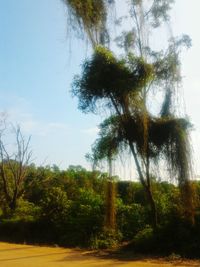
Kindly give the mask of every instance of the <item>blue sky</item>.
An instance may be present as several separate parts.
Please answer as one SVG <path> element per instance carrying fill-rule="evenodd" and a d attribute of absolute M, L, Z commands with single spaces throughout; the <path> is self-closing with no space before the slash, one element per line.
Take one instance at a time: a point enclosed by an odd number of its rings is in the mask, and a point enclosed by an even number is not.
<path fill-rule="evenodd" d="M 32 136 L 31 143 L 36 164 L 56 164 L 65 169 L 71 164 L 75 165 L 80 164 L 89 168 L 84 156 L 89 150 L 97 134 L 97 126 L 101 120 L 99 116 L 82 114 L 77 108 L 77 100 L 72 98 L 70 92 L 70 86 L 73 76 L 79 72 L 81 62 L 85 56 L 89 54 L 89 47 L 83 42 L 77 40 L 67 34 L 67 23 L 66 10 L 61 0 L 0 0 L 0 111 L 7 111 L 10 121 L 21 124 L 24 134 Z M 194 125 L 195 130 L 192 134 L 195 164 L 195 173 L 200 174 L 200 131 L 199 100 L 200 94 L 199 57 L 200 39 L 198 30 L 200 3 L 196 0 L 177 0 L 172 13 L 173 29 L 175 36 L 185 32 L 190 35 L 193 41 L 193 47 L 183 55 L 182 63 L 183 81 L 183 90 L 185 98 L 186 111 Z"/>
<path fill-rule="evenodd" d="M 0 104 L 1 110 L 7 112 L 11 121 L 20 123 L 24 133 L 32 136 L 31 143 L 37 165 L 42 163 L 49 164 L 56 163 L 62 167 L 66 167 L 70 164 L 85 164 L 84 154 L 89 150 L 91 144 L 95 138 L 97 124 L 100 122 L 99 118 L 92 115 L 83 115 L 77 108 L 77 101 L 71 98 L 70 87 L 73 75 L 79 71 L 81 61 L 87 54 L 88 49 L 86 45 L 78 41 L 72 40 L 72 36 L 67 36 L 67 26 L 66 11 L 62 2 L 58 0 L 0 0 L 0 7 Z"/>

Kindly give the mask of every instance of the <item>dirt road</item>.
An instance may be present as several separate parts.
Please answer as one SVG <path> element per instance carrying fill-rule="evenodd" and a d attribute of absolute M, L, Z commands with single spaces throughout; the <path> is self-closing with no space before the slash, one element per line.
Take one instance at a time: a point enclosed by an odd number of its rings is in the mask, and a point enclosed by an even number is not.
<path fill-rule="evenodd" d="M 135 259 L 125 255 L 113 255 L 101 252 L 101 253 L 80 250 L 78 249 L 68 249 L 55 247 L 45 247 L 22 245 L 11 244 L 5 243 L 0 243 L 0 267 L 106 267 L 110 266 L 125 267 L 157 267 L 161 266 L 166 267 L 179 266 L 196 267 L 200 267 L 200 261 L 189 261 L 185 262 L 177 261 L 171 263 L 160 259 Z"/>

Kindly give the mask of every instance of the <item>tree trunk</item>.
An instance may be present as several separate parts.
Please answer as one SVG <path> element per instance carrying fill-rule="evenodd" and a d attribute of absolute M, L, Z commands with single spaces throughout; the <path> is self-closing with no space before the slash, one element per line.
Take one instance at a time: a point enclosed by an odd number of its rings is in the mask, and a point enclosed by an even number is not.
<path fill-rule="evenodd" d="M 157 211 L 157 210 L 154 198 L 153 197 L 151 182 L 150 171 L 150 164 L 149 151 L 149 147 L 147 144 L 146 159 L 146 180 L 147 184 L 146 189 L 147 195 L 151 209 L 151 213 L 152 225 L 154 229 L 156 229 L 158 224 Z"/>
<path fill-rule="evenodd" d="M 116 196 L 116 188 L 115 183 L 116 182 L 112 181 L 112 161 L 111 157 L 108 158 L 109 170 L 109 179 L 107 183 L 106 194 L 106 206 L 105 223 L 105 227 L 110 230 L 115 230 L 116 226 L 116 208 L 115 204 Z"/>
<path fill-rule="evenodd" d="M 141 183 L 143 186 L 147 195 L 147 198 L 149 202 L 151 209 L 151 213 L 152 225 L 154 229 L 156 229 L 158 224 L 157 211 L 156 206 L 151 189 L 150 177 L 149 172 L 149 164 L 148 164 L 146 172 L 146 181 L 145 179 L 142 172 L 137 156 L 137 155 L 134 148 L 133 144 L 130 142 L 129 141 L 129 145 L 135 161 L 137 170 L 138 172 Z"/>
<path fill-rule="evenodd" d="M 145 189 L 147 196 L 151 209 L 151 219 L 153 228 L 156 229 L 158 225 L 158 219 L 156 206 L 155 201 L 153 197 L 152 190 L 151 192 L 151 188 L 150 186 L 146 186 Z"/>
<path fill-rule="evenodd" d="M 190 225 L 194 225 L 195 223 L 195 214 L 196 198 L 195 191 L 193 186 L 191 182 L 190 181 L 186 181 L 184 184 L 180 185 L 180 189 L 183 206 L 183 210 L 185 219 Z"/>
<path fill-rule="evenodd" d="M 107 184 L 106 201 L 106 210 L 105 223 L 105 227 L 111 230 L 115 230 L 116 226 L 116 211 L 115 202 L 116 192 L 115 183 L 111 181 L 108 181 Z"/>

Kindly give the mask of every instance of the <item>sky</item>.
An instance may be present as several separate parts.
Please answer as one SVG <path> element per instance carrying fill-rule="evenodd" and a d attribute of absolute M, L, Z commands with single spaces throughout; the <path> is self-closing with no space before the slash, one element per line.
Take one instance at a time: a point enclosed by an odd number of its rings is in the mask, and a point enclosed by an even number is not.
<path fill-rule="evenodd" d="M 89 169 L 89 164 L 85 158 L 85 154 L 89 152 L 92 144 L 97 136 L 99 124 L 102 117 L 90 114 L 82 114 L 78 107 L 78 102 L 70 93 L 73 76 L 80 72 L 80 65 L 84 58 L 90 54 L 90 48 L 86 43 L 76 39 L 70 34 L 67 24 L 67 18 L 66 9 L 61 0 L 0 0 L 0 111 L 6 112 L 10 121 L 20 124 L 25 137 L 31 135 L 31 146 L 34 156 L 34 162 L 38 165 L 56 164 L 61 168 L 65 169 L 70 165 L 81 165 Z M 185 109 L 194 126 L 191 136 L 192 136 L 194 167 L 195 174 L 200 174 L 200 118 L 199 114 L 200 84 L 199 66 L 200 50 L 200 39 L 198 27 L 200 20 L 199 12 L 200 8 L 200 0 L 177 0 L 172 12 L 172 27 L 174 35 L 189 34 L 192 39 L 192 48 L 182 54 L 182 63 L 183 85 L 180 93 L 185 96 Z M 122 10 L 124 0 L 120 0 Z"/>

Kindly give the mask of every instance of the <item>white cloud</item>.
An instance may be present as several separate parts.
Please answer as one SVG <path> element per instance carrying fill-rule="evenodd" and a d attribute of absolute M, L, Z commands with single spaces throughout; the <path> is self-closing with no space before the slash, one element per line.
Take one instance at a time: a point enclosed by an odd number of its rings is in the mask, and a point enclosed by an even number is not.
<path fill-rule="evenodd" d="M 28 133 L 28 134 L 41 136 L 45 136 L 57 133 L 59 131 L 65 132 L 66 133 L 70 131 L 70 127 L 66 124 L 65 123 L 49 122 L 36 121 L 32 120 L 26 120 L 28 121 L 21 122 L 22 129 Z"/>
<path fill-rule="evenodd" d="M 40 136 L 46 136 L 55 132 L 60 131 L 67 133 L 70 129 L 70 128 L 66 123 L 58 122 L 47 122 L 40 120 L 35 119 L 33 115 L 30 113 L 24 112 L 22 109 L 18 108 L 12 108 L 5 110 L 5 111 L 8 116 L 7 115 L 8 122 L 9 122 L 15 125 L 17 124 L 20 125 L 20 126 L 22 130 L 25 134 L 35 136 L 33 135 Z"/>

